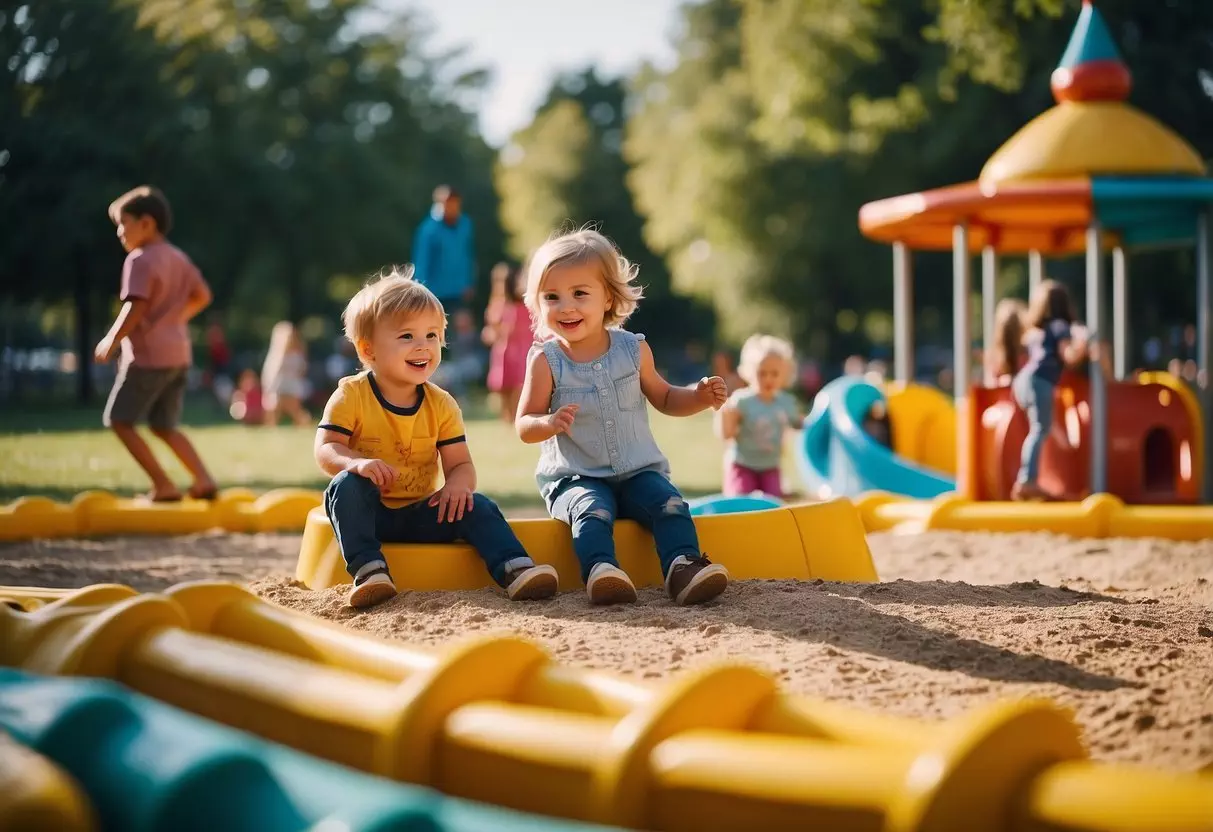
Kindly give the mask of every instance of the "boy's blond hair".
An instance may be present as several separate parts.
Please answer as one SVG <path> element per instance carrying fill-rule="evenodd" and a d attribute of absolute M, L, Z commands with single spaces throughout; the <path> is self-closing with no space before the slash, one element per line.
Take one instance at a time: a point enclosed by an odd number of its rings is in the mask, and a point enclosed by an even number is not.
<path fill-rule="evenodd" d="M 737 374 L 750 385 L 756 385 L 758 367 L 766 358 L 773 357 L 783 360 L 785 366 L 785 386 L 790 385 L 795 374 L 794 348 L 790 342 L 772 335 L 758 334 L 749 337 L 742 346 Z"/>
<path fill-rule="evenodd" d="M 441 302 L 428 288 L 414 279 L 412 266 L 396 268 L 366 284 L 348 303 L 342 316 L 345 337 L 355 346 L 361 359 L 360 343 L 371 339 L 377 325 L 386 320 L 396 320 L 428 312 L 435 312 L 441 320 L 439 335 L 441 343 L 445 346 L 446 314 Z"/>
<path fill-rule="evenodd" d="M 635 310 L 643 294 L 642 288 L 633 283 L 638 274 L 638 268 L 624 257 L 610 240 L 595 230 L 586 228 L 551 238 L 532 255 L 527 273 L 526 290 L 524 299 L 537 331 L 546 334 L 551 334 L 543 321 L 539 300 L 542 285 L 549 272 L 556 267 L 589 263 L 596 265 L 611 303 L 604 317 L 604 325 L 609 328 L 619 328 Z"/>

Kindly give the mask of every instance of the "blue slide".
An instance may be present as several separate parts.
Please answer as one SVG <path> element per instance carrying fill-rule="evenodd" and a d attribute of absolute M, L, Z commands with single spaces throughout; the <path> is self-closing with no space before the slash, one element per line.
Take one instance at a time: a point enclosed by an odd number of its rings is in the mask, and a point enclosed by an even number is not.
<path fill-rule="evenodd" d="M 797 451 L 797 462 L 808 496 L 820 498 L 839 496 L 853 497 L 867 491 L 879 490 L 918 498 L 930 498 L 956 489 L 954 479 L 942 473 L 902 458 L 863 430 L 862 424 L 869 409 L 874 403 L 886 401 L 879 388 L 857 377 L 844 376 L 831 381 L 820 391 L 806 420 L 801 444 Z"/>

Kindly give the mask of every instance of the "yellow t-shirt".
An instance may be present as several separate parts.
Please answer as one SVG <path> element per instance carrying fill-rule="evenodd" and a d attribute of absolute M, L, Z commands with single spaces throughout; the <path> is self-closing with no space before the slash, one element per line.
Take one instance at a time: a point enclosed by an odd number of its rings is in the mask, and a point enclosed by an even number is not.
<path fill-rule="evenodd" d="M 459 405 L 449 393 L 428 382 L 418 388 L 418 402 L 410 408 L 397 407 L 384 398 L 370 370 L 343 379 L 327 404 L 319 427 L 350 436 L 350 447 L 365 457 L 383 460 L 398 472 L 392 487 L 381 496 L 386 506 L 399 507 L 427 497 L 441 487 L 441 471 L 438 449 L 443 446 L 466 441 L 464 423 Z"/>

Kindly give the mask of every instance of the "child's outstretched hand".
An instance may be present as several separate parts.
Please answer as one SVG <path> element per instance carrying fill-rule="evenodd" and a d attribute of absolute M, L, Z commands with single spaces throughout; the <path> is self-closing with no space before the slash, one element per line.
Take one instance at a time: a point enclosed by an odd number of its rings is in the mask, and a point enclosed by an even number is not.
<path fill-rule="evenodd" d="M 382 460 L 369 458 L 355 460 L 346 470 L 370 480 L 382 491 L 388 490 L 395 480 L 397 473 L 395 469 Z"/>
<path fill-rule="evenodd" d="M 563 433 L 567 433 L 572 424 L 579 409 L 579 405 L 573 404 L 569 404 L 561 407 L 549 416 L 549 423 L 556 434 Z"/>
<path fill-rule="evenodd" d="M 728 397 L 726 382 L 720 376 L 704 377 L 696 384 L 695 393 L 697 400 L 717 410 L 725 403 Z"/>

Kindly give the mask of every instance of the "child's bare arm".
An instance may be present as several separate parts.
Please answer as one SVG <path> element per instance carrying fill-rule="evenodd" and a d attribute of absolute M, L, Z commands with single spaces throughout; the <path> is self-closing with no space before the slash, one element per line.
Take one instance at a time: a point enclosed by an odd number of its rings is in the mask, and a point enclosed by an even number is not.
<path fill-rule="evenodd" d="M 542 442 L 569 428 L 575 416 L 577 408 L 573 405 L 563 407 L 556 413 L 549 413 L 554 381 L 550 367 L 541 349 L 536 349 L 531 352 L 515 420 L 516 433 L 524 443 L 533 444 Z"/>
<path fill-rule="evenodd" d="M 205 281 L 200 279 L 189 295 L 182 311 L 181 321 L 186 324 L 208 307 L 214 298 L 209 286 Z"/>
<path fill-rule="evenodd" d="M 457 481 L 461 485 L 466 487 L 468 491 L 474 491 L 477 484 L 476 472 L 467 442 L 463 441 L 439 446 L 439 453 L 443 469 L 445 482 L 449 484 L 453 481 Z"/>
<path fill-rule="evenodd" d="M 1077 368 L 1088 358 L 1088 341 L 1068 338 L 1058 342 L 1058 351 L 1064 364 L 1071 369 Z"/>
<path fill-rule="evenodd" d="M 727 389 L 723 379 L 716 376 L 702 379 L 696 385 L 680 386 L 670 385 L 657 371 L 651 349 L 646 341 L 640 341 L 640 380 L 642 391 L 649 402 L 661 413 L 673 416 L 690 416 L 710 407 L 718 410 L 727 399 Z"/>
<path fill-rule="evenodd" d="M 718 437 L 726 441 L 735 439 L 739 431 L 741 420 L 740 410 L 733 403 L 727 403 L 715 415 L 714 423 Z"/>
<path fill-rule="evenodd" d="M 364 457 L 349 446 L 349 437 L 337 431 L 321 428 L 317 430 L 314 442 L 314 456 L 318 465 L 325 474 L 332 477 L 346 470 L 371 480 L 382 490 L 388 488 L 396 478 L 396 470 L 382 460 Z"/>
<path fill-rule="evenodd" d="M 95 348 L 94 356 L 100 363 L 107 363 L 112 357 L 122 340 L 135 330 L 146 314 L 148 303 L 145 298 L 131 298 L 125 301 L 110 329 Z"/>

